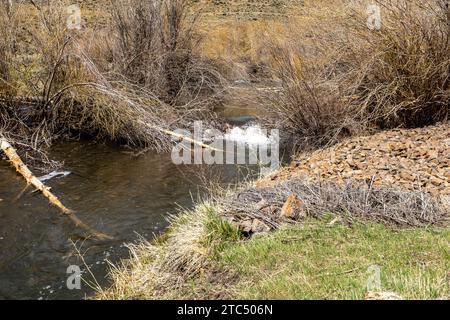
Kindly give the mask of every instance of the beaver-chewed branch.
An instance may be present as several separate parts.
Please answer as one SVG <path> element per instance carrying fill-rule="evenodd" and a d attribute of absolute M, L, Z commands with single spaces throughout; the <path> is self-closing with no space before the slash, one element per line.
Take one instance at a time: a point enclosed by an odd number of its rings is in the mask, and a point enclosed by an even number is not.
<path fill-rule="evenodd" d="M 101 240 L 111 239 L 111 237 L 107 235 L 97 231 L 93 229 L 84 223 L 76 216 L 74 212 L 65 206 L 50 190 L 50 188 L 43 184 L 31 171 L 23 162 L 20 157 L 10 143 L 6 139 L 6 138 L 0 135 L 0 150 L 2 150 L 12 165 L 16 168 L 17 172 L 21 174 L 29 185 L 31 185 L 42 193 L 49 201 L 53 205 L 59 209 L 62 213 L 68 217 L 74 222 L 76 226 L 86 230 L 92 234 L 92 235 Z"/>

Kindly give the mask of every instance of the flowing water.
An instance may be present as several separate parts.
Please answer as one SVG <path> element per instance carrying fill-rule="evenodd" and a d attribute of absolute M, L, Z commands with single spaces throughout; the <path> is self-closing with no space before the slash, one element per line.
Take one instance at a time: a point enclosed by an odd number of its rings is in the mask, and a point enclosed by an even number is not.
<path fill-rule="evenodd" d="M 86 141 L 60 143 L 52 148 L 51 158 L 63 162 L 63 170 L 72 174 L 52 177 L 46 182 L 69 208 L 75 210 L 79 218 L 92 227 L 113 236 L 115 240 L 103 241 L 89 239 L 66 217 L 60 215 L 57 209 L 51 207 L 43 196 L 29 189 L 22 191 L 26 183 L 3 161 L 0 165 L 0 299 L 79 299 L 87 297 L 94 291 L 83 282 L 81 290 L 68 290 L 66 284 L 68 275 L 66 271 L 69 265 L 79 265 L 84 272 L 83 277 L 92 281 L 86 270 L 86 265 L 91 270 L 99 284 L 104 287 L 108 285 L 107 275 L 108 267 L 107 261 L 116 262 L 129 256 L 125 244 L 136 241 L 141 237 L 151 239 L 154 234 L 162 231 L 167 225 L 168 214 L 176 214 L 179 207 L 189 208 L 202 192 L 201 183 L 192 166 L 177 166 L 172 163 L 170 156 L 147 153 L 135 158 L 124 148 Z M 227 165 L 219 168 L 214 174 L 220 175 L 220 182 L 234 182 L 241 177 L 248 177 L 248 172 L 238 167 Z M 246 122 L 247 118 L 236 117 L 236 123 Z M 81 261 L 78 251 L 83 255 L 85 262 Z"/>

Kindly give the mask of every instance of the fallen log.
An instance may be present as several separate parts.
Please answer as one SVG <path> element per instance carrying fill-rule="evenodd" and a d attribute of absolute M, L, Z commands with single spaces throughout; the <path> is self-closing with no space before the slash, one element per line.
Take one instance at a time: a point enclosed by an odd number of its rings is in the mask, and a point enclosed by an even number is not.
<path fill-rule="evenodd" d="M 185 135 L 168 130 L 157 126 L 146 123 L 145 122 L 140 120 L 139 122 L 145 126 L 149 127 L 150 128 L 161 132 L 176 138 L 187 141 L 200 146 L 200 147 L 213 150 L 213 151 L 222 152 L 224 151 L 210 146 L 206 144 L 201 141 L 196 140 Z"/>
<path fill-rule="evenodd" d="M 68 217 L 74 222 L 75 226 L 84 229 L 90 233 L 96 238 L 101 240 L 112 239 L 112 237 L 97 231 L 92 228 L 81 221 L 72 210 L 68 209 L 50 190 L 51 189 L 42 183 L 29 169 L 24 163 L 19 156 L 16 151 L 6 139 L 2 136 L 0 136 L 0 149 L 4 152 L 6 156 L 17 171 L 19 173 L 23 176 L 27 183 L 27 184 L 32 186 L 38 190 L 47 198 L 50 203 L 60 209 L 63 214 Z"/>

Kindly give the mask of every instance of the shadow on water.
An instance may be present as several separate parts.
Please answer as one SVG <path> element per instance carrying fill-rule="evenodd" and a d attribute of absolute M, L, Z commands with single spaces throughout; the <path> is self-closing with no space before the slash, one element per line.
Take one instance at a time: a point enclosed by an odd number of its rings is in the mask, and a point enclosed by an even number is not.
<path fill-rule="evenodd" d="M 161 232 L 167 226 L 166 217 L 170 214 L 176 213 L 179 206 L 190 207 L 201 193 L 201 183 L 192 169 L 174 165 L 169 155 L 161 155 L 150 153 L 134 158 L 122 148 L 83 141 L 58 144 L 52 148 L 51 158 L 65 163 L 63 169 L 73 173 L 65 178 L 54 178 L 47 183 L 69 208 L 73 209 L 82 220 L 96 229 L 113 236 L 114 240 L 103 242 L 83 239 L 83 235 L 67 218 L 60 215 L 57 209 L 49 206 L 45 198 L 29 190 L 17 201 L 13 201 L 25 186 L 24 181 L 7 164 L 1 163 L 0 169 L 0 299 L 81 299 L 94 293 L 86 284 L 82 284 L 82 290 L 68 290 L 66 284 L 68 265 L 78 265 L 85 269 L 75 251 L 72 241 L 77 245 L 100 285 L 107 286 L 107 261 L 117 262 L 122 258 L 128 257 L 128 252 L 124 244 L 139 240 L 140 236 L 150 239 L 154 233 Z M 246 172 L 232 166 L 221 166 L 221 182 L 234 182 L 240 176 L 246 176 Z"/>

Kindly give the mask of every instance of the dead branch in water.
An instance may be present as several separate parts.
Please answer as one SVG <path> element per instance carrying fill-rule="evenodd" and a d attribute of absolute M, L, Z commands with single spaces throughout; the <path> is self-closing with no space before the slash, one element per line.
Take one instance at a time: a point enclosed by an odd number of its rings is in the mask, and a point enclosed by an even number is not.
<path fill-rule="evenodd" d="M 76 227 L 79 227 L 86 230 L 94 235 L 97 239 L 101 240 L 112 239 L 112 237 L 97 231 L 93 229 L 84 223 L 77 217 L 73 211 L 69 209 L 51 192 L 49 187 L 45 186 L 29 169 L 23 162 L 19 156 L 16 151 L 6 139 L 2 136 L 0 136 L 0 148 L 5 154 L 11 163 L 16 169 L 24 178 L 29 185 L 31 185 L 42 193 L 49 201 L 53 205 L 60 209 L 62 213 L 68 217 L 74 222 Z"/>
<path fill-rule="evenodd" d="M 153 125 L 144 122 L 142 121 L 138 121 L 142 124 L 148 127 L 161 132 L 178 139 L 187 141 L 200 146 L 200 147 L 213 150 L 213 151 L 222 152 L 224 151 L 205 144 L 201 141 L 196 140 L 180 133 L 178 133 Z"/>

